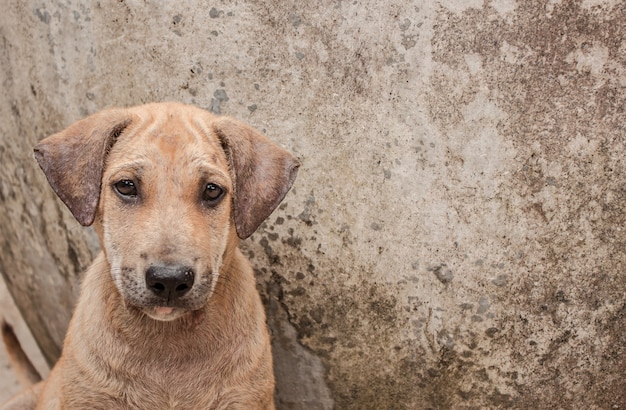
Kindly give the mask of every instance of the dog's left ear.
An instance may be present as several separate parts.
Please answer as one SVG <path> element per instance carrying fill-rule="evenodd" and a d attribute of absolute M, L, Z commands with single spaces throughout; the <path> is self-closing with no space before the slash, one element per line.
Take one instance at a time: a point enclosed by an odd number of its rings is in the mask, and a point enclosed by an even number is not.
<path fill-rule="evenodd" d="M 118 109 L 109 109 L 97 113 L 75 123 L 63 131 L 45 138 L 34 147 L 35 158 L 45 174 L 52 188 L 69 209 L 81 225 L 86 226 L 93 224 L 99 199 L 101 186 L 101 179 L 104 163 L 109 150 L 122 132 L 132 121 L 132 117 L 126 110 Z"/>
<path fill-rule="evenodd" d="M 242 239 L 248 238 L 273 211 L 283 199 L 293 184 L 300 164 L 294 156 L 249 126 L 227 117 L 220 117 L 213 122 L 213 130 L 218 135 L 229 160 L 231 176 L 234 182 L 233 204 L 235 225 L 238 236 Z"/>

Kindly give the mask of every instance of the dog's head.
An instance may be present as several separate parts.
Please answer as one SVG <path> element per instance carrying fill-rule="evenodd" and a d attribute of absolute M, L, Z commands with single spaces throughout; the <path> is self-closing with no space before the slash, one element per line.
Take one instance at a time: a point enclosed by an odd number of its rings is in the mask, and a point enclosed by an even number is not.
<path fill-rule="evenodd" d="M 280 203 L 292 185 L 299 165 L 294 157 L 255 130 L 233 119 L 215 116 L 199 108 L 173 103 L 162 103 L 123 109 L 109 109 L 93 115 L 41 141 L 35 148 L 35 156 L 53 189 L 83 226 L 94 224 L 101 239 L 115 284 L 127 304 L 140 309 L 155 320 L 173 320 L 190 311 L 203 307 L 215 289 L 224 257 L 237 246 L 237 238 L 247 238 Z"/>

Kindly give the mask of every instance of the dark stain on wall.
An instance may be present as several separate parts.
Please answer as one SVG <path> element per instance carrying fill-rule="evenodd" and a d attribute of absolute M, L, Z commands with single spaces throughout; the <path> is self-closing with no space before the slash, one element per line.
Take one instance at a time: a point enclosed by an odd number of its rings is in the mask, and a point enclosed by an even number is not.
<path fill-rule="evenodd" d="M 448 75 L 436 73 L 433 78 L 434 92 L 430 98 L 431 116 L 446 133 L 464 122 L 463 110 L 479 92 L 486 92 L 490 100 L 508 115 L 509 120 L 498 123 L 497 130 L 512 142 L 517 152 L 517 172 L 502 181 L 499 190 L 514 195 L 508 199 L 518 205 L 508 208 L 508 218 L 516 224 L 530 227 L 526 244 L 509 250 L 524 256 L 515 262 L 517 271 L 509 287 L 498 290 L 498 298 L 515 306 L 502 320 L 502 331 L 492 336 L 494 345 L 514 351 L 513 360 L 521 372 L 509 382 L 518 394 L 502 402 L 503 395 L 489 396 L 492 405 L 518 408 L 543 407 L 556 402 L 567 407 L 586 405 L 619 407 L 626 402 L 622 377 L 626 363 L 625 334 L 614 325 L 624 321 L 626 281 L 623 274 L 626 262 L 625 205 L 624 120 L 626 112 L 626 92 L 622 84 L 625 65 L 626 6 L 617 3 L 609 13 L 598 9 L 583 9 L 579 3 L 561 2 L 548 11 L 544 3 L 517 2 L 518 8 L 508 22 L 489 9 L 471 9 L 459 14 L 440 12 L 433 40 L 434 59 L 454 71 L 468 72 L 465 56 L 476 55 L 482 65 L 462 87 Z M 547 345 L 538 345 L 536 335 L 545 332 L 553 335 Z M 601 336 L 601 342 L 588 334 Z"/>

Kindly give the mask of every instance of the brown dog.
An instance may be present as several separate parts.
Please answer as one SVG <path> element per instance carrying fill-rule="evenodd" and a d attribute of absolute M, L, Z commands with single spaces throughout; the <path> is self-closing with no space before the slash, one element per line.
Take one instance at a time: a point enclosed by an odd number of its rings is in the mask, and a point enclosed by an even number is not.
<path fill-rule="evenodd" d="M 33 396 L 37 396 L 38 409 L 273 409 L 274 383 L 270 343 L 264 313 L 251 268 L 237 246 L 239 238 L 247 238 L 283 199 L 296 177 L 298 162 L 293 156 L 251 128 L 227 117 L 218 117 L 195 107 L 172 103 L 146 105 L 128 109 L 110 109 L 91 116 L 38 143 L 34 153 L 51 186 L 82 225 L 93 224 L 104 249 L 86 273 L 77 305 L 68 329 L 61 357 L 43 384 L 11 401 L 13 408 L 32 408 Z"/>

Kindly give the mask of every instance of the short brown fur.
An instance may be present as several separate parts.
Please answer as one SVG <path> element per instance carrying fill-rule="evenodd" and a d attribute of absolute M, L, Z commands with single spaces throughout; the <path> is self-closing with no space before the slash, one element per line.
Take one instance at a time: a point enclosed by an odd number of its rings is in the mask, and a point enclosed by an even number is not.
<path fill-rule="evenodd" d="M 227 117 L 218 117 L 195 107 L 165 102 L 126 109 L 107 110 L 87 118 L 42 141 L 35 149 L 37 159 L 53 188 L 82 225 L 93 224 L 104 249 L 86 272 L 78 302 L 68 330 L 61 357 L 43 384 L 13 400 L 7 409 L 27 408 L 56 409 L 274 409 L 274 384 L 270 343 L 264 312 L 250 265 L 238 248 L 239 239 L 248 237 L 282 200 L 294 181 L 299 163 L 293 156 L 251 128 Z M 146 283 L 146 270 L 165 264 L 183 265 L 196 272 L 192 288 L 179 299 L 163 301 L 150 292 Z M 215 203 L 202 199 L 208 183 L 223 188 L 223 196 Z M 133 181 L 138 192 L 134 197 L 121 195 L 115 188 L 118 181 Z"/>

